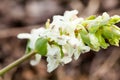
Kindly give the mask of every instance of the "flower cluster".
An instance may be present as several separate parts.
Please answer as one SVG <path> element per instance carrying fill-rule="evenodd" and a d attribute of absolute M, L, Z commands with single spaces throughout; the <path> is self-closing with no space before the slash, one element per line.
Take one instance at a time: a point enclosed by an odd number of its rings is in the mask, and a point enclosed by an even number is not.
<path fill-rule="evenodd" d="M 109 45 L 113 45 L 117 46 L 119 45 L 120 35 L 120 28 L 119 28 L 114 24 L 120 22 L 120 16 L 115 15 L 115 16 L 110 17 L 106 12 L 101 16 L 95 17 L 97 16 L 91 16 L 85 19 L 81 18 L 77 16 L 78 12 L 77 10 L 73 10 L 71 11 L 66 11 L 64 14 L 64 16 L 57 15 L 53 17 L 53 20 L 50 24 L 50 20 L 47 21 L 45 25 L 45 28 L 43 27 L 37 29 L 33 29 L 30 34 L 28 33 L 22 33 L 18 35 L 18 38 L 23 39 L 29 39 L 27 46 L 26 53 L 28 53 L 31 51 L 36 51 L 38 54 L 35 55 L 35 60 L 31 60 L 30 64 L 34 65 L 38 64 L 41 58 L 41 56 L 46 56 L 47 58 L 48 66 L 47 64 L 48 69 L 47 70 L 48 72 L 52 72 L 55 69 L 61 64 L 63 65 L 68 63 L 72 61 L 72 59 L 73 59 L 77 60 L 79 57 L 81 53 L 89 52 L 90 50 L 99 51 L 101 47 L 102 48 L 106 49 Z"/>

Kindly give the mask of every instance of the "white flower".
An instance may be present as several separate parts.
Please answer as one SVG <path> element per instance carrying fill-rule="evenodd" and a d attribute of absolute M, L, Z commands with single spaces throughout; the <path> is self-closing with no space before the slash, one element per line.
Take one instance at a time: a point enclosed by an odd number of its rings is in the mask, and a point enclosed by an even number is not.
<path fill-rule="evenodd" d="M 70 11 L 66 11 L 63 16 L 57 15 L 53 17 L 53 19 L 52 23 L 49 23 L 49 20 L 46 24 L 46 28 L 43 28 L 33 29 L 30 34 L 26 33 L 22 33 L 18 35 L 18 38 L 23 39 L 29 39 L 30 43 L 29 41 L 28 47 L 32 50 L 34 51 L 35 49 L 35 44 L 38 38 L 43 38 L 47 39 L 47 54 L 45 55 L 47 58 L 48 65 L 47 66 L 47 70 L 48 72 L 52 72 L 54 70 L 60 65 L 62 64 L 63 65 L 68 63 L 72 61 L 73 57 L 76 61 L 78 59 L 81 53 L 84 53 L 90 51 L 90 48 L 94 50 L 94 51 L 98 51 L 99 50 L 101 45 L 100 40 L 98 40 L 99 36 L 95 36 L 97 35 L 96 32 L 100 29 L 104 31 L 105 28 L 108 27 L 111 29 L 114 34 L 111 36 L 116 36 L 116 38 L 112 40 L 111 38 L 111 44 L 114 44 L 119 42 L 120 29 L 115 26 L 114 24 L 120 21 L 119 16 L 115 16 L 111 17 L 105 12 L 102 16 L 99 16 L 95 18 L 92 17 L 90 17 L 94 19 L 86 19 L 84 20 L 83 18 L 77 17 L 78 12 L 77 10 L 74 10 Z M 32 60 L 30 61 L 31 65 L 35 65 L 39 63 L 40 62 L 41 56 L 40 54 L 36 54 L 35 56 L 35 60 Z M 110 40 L 106 38 L 112 37 L 104 34 L 109 34 L 109 32 L 107 33 L 103 32 L 103 38 L 105 38 L 108 40 Z M 104 39 L 102 40 L 101 36 L 101 42 L 103 42 L 102 46 L 103 45 L 106 45 Z M 84 42 L 82 41 L 85 40 Z M 82 39 L 81 37 L 82 35 Z M 41 49 L 43 49 L 42 47 Z M 87 44 L 84 44 L 85 43 Z M 90 46 L 87 46 L 88 45 Z"/>
<path fill-rule="evenodd" d="M 74 58 L 76 61 L 79 57 L 81 53 L 84 53 L 90 51 L 90 47 L 84 45 L 83 41 L 81 40 L 83 39 L 79 39 L 79 40 L 75 38 L 71 38 L 69 41 L 69 42 L 73 49 L 70 50 L 72 50 L 71 53 L 73 50 Z"/>
<path fill-rule="evenodd" d="M 69 36 L 63 35 L 61 36 L 57 36 L 55 40 L 55 42 L 56 42 L 60 45 L 65 45 L 69 39 Z"/>
<path fill-rule="evenodd" d="M 55 46 L 52 46 L 52 48 L 49 44 L 48 47 L 49 52 L 47 54 L 47 63 L 48 61 L 47 70 L 49 72 L 51 72 L 59 66 L 60 60 L 59 62 L 60 56 L 60 51 L 59 47 Z"/>
<path fill-rule="evenodd" d="M 68 43 L 64 45 L 63 45 L 62 49 L 65 56 L 70 57 L 74 56 L 73 55 L 74 50 L 72 46 Z"/>
<path fill-rule="evenodd" d="M 72 58 L 71 60 L 71 57 L 66 57 L 68 56 L 61 58 L 61 54 L 60 49 L 58 46 L 52 45 L 51 47 L 48 43 L 48 48 L 49 52 L 47 54 L 47 63 L 48 61 L 47 69 L 48 67 L 47 71 L 50 72 L 51 72 L 55 69 L 61 64 L 66 64 L 70 62 L 71 62 Z"/>
<path fill-rule="evenodd" d="M 59 16 L 55 16 L 53 17 L 53 21 L 50 25 L 50 27 L 53 31 L 57 32 L 61 32 L 59 31 L 61 28 L 63 33 L 68 33 L 70 35 L 74 36 L 74 31 L 78 23 L 79 23 L 84 20 L 82 19 L 84 18 L 79 18 L 76 16 L 78 13 L 78 11 L 76 10 L 72 10 L 74 11 L 66 11 L 64 14 L 64 16 L 61 16 L 57 15 Z"/>
<path fill-rule="evenodd" d="M 44 30 L 46 29 L 43 28 L 39 28 L 37 29 L 33 29 L 30 34 L 26 33 L 17 34 L 19 35 L 17 37 L 21 39 L 29 39 L 30 40 L 29 47 L 32 49 L 34 49 L 36 40 L 41 36 L 39 35 L 43 35 L 44 34 Z"/>
<path fill-rule="evenodd" d="M 45 29 L 43 28 L 39 28 L 37 29 L 33 29 L 31 32 L 31 34 L 26 33 L 22 33 L 17 36 L 18 38 L 23 39 L 29 39 L 30 41 L 28 45 L 32 50 L 34 50 L 36 41 L 39 37 L 40 39 L 40 35 L 43 36 L 45 32 Z M 40 54 L 36 54 L 35 56 L 35 60 L 31 60 L 30 63 L 32 65 L 36 65 L 40 62 L 41 58 L 41 55 Z"/>

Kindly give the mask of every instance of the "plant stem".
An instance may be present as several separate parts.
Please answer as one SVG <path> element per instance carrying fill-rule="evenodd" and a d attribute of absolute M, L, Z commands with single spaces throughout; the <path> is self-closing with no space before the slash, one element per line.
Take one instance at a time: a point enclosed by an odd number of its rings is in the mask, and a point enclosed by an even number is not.
<path fill-rule="evenodd" d="M 23 62 L 27 60 L 31 57 L 37 53 L 34 51 L 31 52 L 27 54 L 15 61 L 4 68 L 0 70 L 0 76 L 4 75 L 4 74 L 10 70 Z"/>

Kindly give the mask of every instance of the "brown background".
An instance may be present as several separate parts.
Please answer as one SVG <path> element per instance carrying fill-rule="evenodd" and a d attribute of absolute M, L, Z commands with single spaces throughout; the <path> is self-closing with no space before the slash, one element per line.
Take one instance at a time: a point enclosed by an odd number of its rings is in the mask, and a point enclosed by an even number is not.
<path fill-rule="evenodd" d="M 71 10 L 75 9 L 79 10 L 79 16 L 84 17 L 84 18 L 94 14 L 99 15 L 103 13 L 103 12 L 107 12 L 111 15 L 115 14 L 120 15 L 120 0 L 0 0 L 0 69 L 1 69 L 12 62 L 24 55 L 25 48 L 26 44 L 26 40 L 20 40 L 16 38 L 16 34 L 23 32 L 30 32 L 31 29 L 39 27 L 44 26 L 45 21 L 49 18 L 52 20 L 52 16 L 57 14 L 61 15 L 63 14 L 65 10 Z M 35 66 L 34 67 L 29 65 L 29 60 L 24 62 L 4 75 L 4 76 L 0 78 L 0 80 L 120 80 L 120 47 L 116 47 L 112 46 L 105 50 L 101 49 L 99 52 L 95 52 L 91 51 L 89 53 L 81 54 L 80 58 L 76 61 L 72 61 L 72 62 L 64 66 L 61 66 L 51 73 L 47 73 L 46 70 L 46 66 L 47 64 L 45 58 L 43 58 L 39 65 Z"/>

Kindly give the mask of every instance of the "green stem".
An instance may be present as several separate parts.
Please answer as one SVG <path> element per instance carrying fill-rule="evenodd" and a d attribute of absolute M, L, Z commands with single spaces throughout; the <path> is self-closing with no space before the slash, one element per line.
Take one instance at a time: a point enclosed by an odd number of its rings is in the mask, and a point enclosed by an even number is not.
<path fill-rule="evenodd" d="M 32 52 L 25 55 L 19 59 L 10 64 L 4 68 L 0 70 L 0 76 L 4 75 L 4 74 L 10 70 L 23 62 L 27 60 L 31 57 L 37 53 L 33 51 Z"/>

